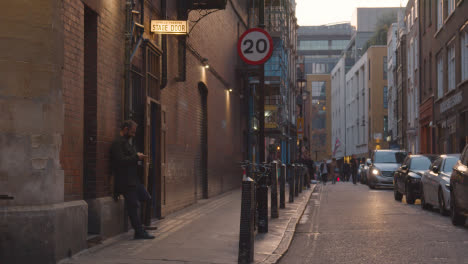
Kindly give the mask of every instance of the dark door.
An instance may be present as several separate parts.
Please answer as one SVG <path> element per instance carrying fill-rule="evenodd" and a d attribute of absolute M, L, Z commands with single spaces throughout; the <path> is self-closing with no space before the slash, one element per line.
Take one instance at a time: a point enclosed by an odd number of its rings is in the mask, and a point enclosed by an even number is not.
<path fill-rule="evenodd" d="M 97 133 L 97 14 L 89 8 L 85 6 L 84 21 L 84 113 L 83 136 L 83 193 L 84 199 L 89 199 L 96 198 L 96 161 L 97 153 L 96 141 Z M 91 233 L 98 233 L 100 230 L 95 230 Z"/>
<path fill-rule="evenodd" d="M 199 166 L 198 164 L 199 172 L 197 181 L 198 189 L 197 187 L 198 198 L 208 198 L 208 175 L 207 171 L 208 161 L 208 110 L 207 99 L 208 91 L 206 86 L 204 83 L 200 82 L 198 86 L 200 97 L 200 109 L 198 121 L 199 121 L 200 141 Z"/>
<path fill-rule="evenodd" d="M 161 109 L 160 105 L 154 102 L 149 102 L 148 117 L 149 124 L 147 124 L 148 131 L 149 147 L 148 154 L 149 152 L 148 177 L 148 190 L 152 197 L 151 204 L 147 204 L 147 210 L 152 213 L 147 215 L 148 219 L 151 214 L 152 217 L 161 218 L 162 214 L 162 191 L 161 162 Z"/>

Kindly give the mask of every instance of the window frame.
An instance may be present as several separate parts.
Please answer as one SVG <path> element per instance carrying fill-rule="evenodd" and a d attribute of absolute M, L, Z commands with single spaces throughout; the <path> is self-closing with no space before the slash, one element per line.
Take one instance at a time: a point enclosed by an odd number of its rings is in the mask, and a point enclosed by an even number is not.
<path fill-rule="evenodd" d="M 439 99 L 443 97 L 444 95 L 444 58 L 442 52 L 441 50 L 436 56 L 437 65 L 436 63 L 437 81 L 437 98 Z"/>

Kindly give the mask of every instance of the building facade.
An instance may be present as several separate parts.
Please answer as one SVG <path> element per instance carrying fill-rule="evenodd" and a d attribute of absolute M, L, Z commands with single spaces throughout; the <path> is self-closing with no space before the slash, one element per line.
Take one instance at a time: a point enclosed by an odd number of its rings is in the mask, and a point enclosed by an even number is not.
<path fill-rule="evenodd" d="M 335 158 L 339 160 L 346 156 L 346 110 L 346 84 L 345 75 L 346 77 L 345 59 L 343 56 L 337 63 L 333 69 L 331 73 L 331 112 L 332 122 L 331 131 L 332 129 L 331 135 L 332 149 L 332 153 Z"/>
<path fill-rule="evenodd" d="M 363 55 L 346 74 L 346 87 L 345 91 L 346 105 L 345 111 L 346 121 L 346 152 L 347 156 L 355 155 L 358 157 L 366 157 L 368 152 L 369 132 L 368 126 L 369 124 L 369 95 L 369 69 L 370 65 L 368 57 L 369 53 L 364 53 Z"/>
<path fill-rule="evenodd" d="M 307 76 L 307 91 L 310 92 L 310 96 L 305 105 L 309 122 L 306 126 L 307 135 L 310 140 L 310 154 L 312 159 L 317 160 L 327 160 L 331 158 L 332 150 L 330 146 L 332 141 L 331 136 L 331 76 L 328 74 L 311 74 Z"/>
<path fill-rule="evenodd" d="M 387 58 L 388 64 L 387 68 L 388 88 L 388 124 L 389 136 L 387 139 L 390 148 L 399 148 L 397 141 L 398 132 L 397 111 L 397 105 L 398 101 L 397 92 L 396 76 L 397 72 L 397 56 L 398 32 L 398 23 L 393 23 L 389 29 L 387 35 Z"/>
<path fill-rule="evenodd" d="M 419 153 L 419 110 L 418 112 L 419 104 L 420 77 L 419 46 L 419 26 L 418 5 L 418 1 L 411 0 L 407 3 L 405 15 L 406 35 L 406 48 L 407 58 L 406 65 L 407 73 L 406 86 L 407 110 L 405 114 L 407 122 L 404 134 L 407 137 L 406 142 L 407 143 L 406 150 L 415 153 Z"/>
<path fill-rule="evenodd" d="M 346 156 L 354 155 L 357 157 L 370 157 L 370 153 L 376 149 L 387 149 L 389 146 L 386 140 L 388 136 L 388 84 L 385 76 L 387 72 L 387 65 L 386 61 L 387 53 L 387 46 L 371 46 L 361 57 L 349 71 L 346 75 L 346 106 L 345 110 L 346 120 Z"/>
<path fill-rule="evenodd" d="M 352 29 L 350 23 L 339 23 L 335 24 L 318 26 L 300 26 L 297 33 L 298 45 L 298 53 L 304 65 L 304 70 L 305 74 L 329 74 L 341 56 L 342 52 L 346 47 L 351 37 Z"/>
<path fill-rule="evenodd" d="M 468 16 L 468 5 L 467 1 L 448 0 L 450 1 L 434 1 L 438 5 L 433 9 L 437 10 L 436 14 L 435 33 L 431 42 L 433 60 L 435 63 L 435 79 L 436 89 L 434 89 L 434 100 L 433 113 L 434 111 L 435 141 L 435 153 L 460 153 L 467 143 L 468 129 Z"/>
<path fill-rule="evenodd" d="M 0 228 L 0 259 L 2 263 L 53 263 L 86 248 L 88 235 L 97 235 L 104 239 L 124 231 L 127 227 L 122 199 L 116 202 L 112 199 L 113 179 L 109 164 L 109 147 L 118 134 L 120 122 L 129 117 L 139 124 L 134 143 L 139 151 L 146 153 L 150 157 L 139 169 L 140 176 L 154 199 L 145 206 L 145 221 L 165 216 L 202 199 L 239 187 L 241 178 L 236 162 L 242 160 L 245 152 L 242 135 L 247 123 L 241 117 L 241 105 L 245 104 L 245 76 L 240 76 L 235 66 L 241 65 L 236 48 L 238 37 L 249 27 L 248 1 L 211 1 L 202 7 L 196 0 L 190 8 L 182 1 L 151 0 L 145 1 L 66 0 L 62 1 L 44 0 L 36 3 L 12 2 L 7 6 L 4 28 L 11 28 L 3 44 L 8 52 L 0 62 L 2 89 L 0 96 L 2 111 L 8 117 L 0 122 L 0 140 L 5 147 L 0 149 L 0 194 L 8 199 L 0 200 L 1 223 Z M 160 35 L 150 32 L 150 22 L 156 19 L 200 20 L 196 25 L 191 22 L 188 36 Z M 132 18 L 138 25 L 126 43 L 126 16 Z M 222 9 L 208 15 L 201 8 Z"/>

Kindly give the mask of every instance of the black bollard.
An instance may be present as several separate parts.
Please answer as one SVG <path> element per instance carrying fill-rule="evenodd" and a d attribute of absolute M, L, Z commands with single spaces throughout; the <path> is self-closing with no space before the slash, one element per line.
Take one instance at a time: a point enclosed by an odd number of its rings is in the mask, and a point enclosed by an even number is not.
<path fill-rule="evenodd" d="M 261 233 L 267 233 L 268 231 L 268 187 L 265 183 L 261 183 L 259 187 L 257 188 L 258 210 L 258 232 Z"/>
<path fill-rule="evenodd" d="M 302 164 L 299 164 L 298 171 L 299 169 L 299 189 L 298 187 L 299 193 L 302 193 L 303 188 L 304 184 L 303 169 Z"/>
<path fill-rule="evenodd" d="M 285 203 L 285 192 L 286 174 L 286 168 L 287 170 L 286 164 L 281 164 L 280 170 L 281 168 L 281 170 L 279 182 L 280 186 L 279 188 L 280 196 L 280 208 L 282 209 L 286 208 Z"/>
<path fill-rule="evenodd" d="M 297 164 L 295 164 L 294 171 L 295 179 L 294 192 L 294 196 L 296 196 L 296 198 L 299 194 L 299 180 L 300 182 L 299 178 L 300 180 L 299 169 L 299 165 Z"/>
<path fill-rule="evenodd" d="M 255 232 L 254 228 L 255 212 L 255 182 L 250 178 L 245 178 L 242 183 L 242 193 L 240 227 L 239 248 L 238 259 L 238 263 L 249 263 L 253 262 L 254 258 L 254 236 Z"/>
<path fill-rule="evenodd" d="M 278 188 L 278 178 L 279 170 L 280 166 L 279 166 L 278 162 L 274 161 L 271 164 L 272 167 L 271 172 L 271 208 L 270 206 L 271 212 L 271 218 L 278 218 L 279 216 L 279 209 Z"/>
<path fill-rule="evenodd" d="M 294 202 L 295 184 L 295 165 L 293 164 L 289 164 L 288 167 L 289 176 L 288 174 L 289 182 L 289 203 L 293 203 Z"/>

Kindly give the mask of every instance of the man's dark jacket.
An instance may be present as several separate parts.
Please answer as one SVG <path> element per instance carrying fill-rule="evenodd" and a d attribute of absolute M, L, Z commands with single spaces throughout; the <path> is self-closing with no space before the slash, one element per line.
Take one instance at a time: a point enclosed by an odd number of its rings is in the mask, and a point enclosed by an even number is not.
<path fill-rule="evenodd" d="M 137 171 L 139 158 L 138 157 L 137 152 L 134 147 L 129 143 L 128 138 L 122 137 L 124 136 L 119 136 L 113 143 L 111 147 L 111 163 L 112 169 L 114 176 L 114 194 L 122 194 L 126 193 L 130 189 L 135 189 L 139 182 Z"/>

